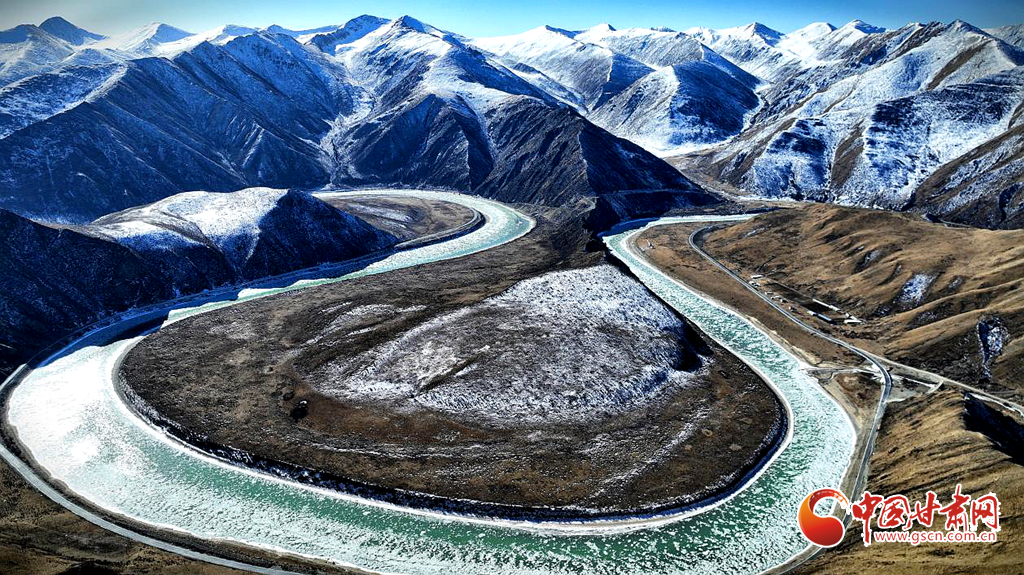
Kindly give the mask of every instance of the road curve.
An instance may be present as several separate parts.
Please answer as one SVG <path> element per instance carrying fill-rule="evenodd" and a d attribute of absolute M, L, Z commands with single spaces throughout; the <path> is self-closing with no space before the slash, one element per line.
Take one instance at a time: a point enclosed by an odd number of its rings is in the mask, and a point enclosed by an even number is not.
<path fill-rule="evenodd" d="M 881 420 L 884 415 L 886 403 L 891 392 L 892 382 L 891 374 L 874 356 L 849 343 L 825 333 L 806 323 L 752 286 L 740 276 L 702 249 L 695 240 L 698 235 L 715 227 L 707 226 L 692 232 L 688 239 L 689 244 L 698 254 L 734 279 L 777 311 L 804 330 L 841 347 L 861 357 L 871 364 L 881 378 L 882 390 L 869 435 L 859 467 L 858 475 L 854 485 L 854 491 L 860 493 L 866 480 L 870 458 Z M 850 517 L 846 517 L 844 521 L 849 522 Z"/>
<path fill-rule="evenodd" d="M 957 387 L 982 399 L 1018 413 L 1024 417 L 1024 406 L 975 387 L 923 370 L 908 366 L 871 353 L 840 339 L 825 333 L 806 323 L 783 307 L 777 304 L 703 249 L 698 242 L 698 237 L 716 226 L 706 226 L 692 232 L 688 239 L 690 247 L 709 262 L 727 274 L 788 319 L 807 332 L 837 345 L 863 358 L 872 365 L 882 379 L 882 391 L 863 452 L 854 486 L 854 494 L 858 494 L 864 489 L 869 471 L 870 459 L 892 387 L 892 377 L 885 365 L 921 374 L 942 384 Z M 780 567 L 779 572 L 791 570 L 820 553 L 823 549 L 817 548 L 811 553 L 803 554 Z M 847 513 L 843 519 L 847 526 L 853 518 Z"/>
<path fill-rule="evenodd" d="M 849 343 L 825 333 L 808 324 L 752 286 L 740 276 L 705 251 L 696 241 L 697 236 L 714 228 L 716 226 L 706 226 L 693 231 L 687 239 L 690 247 L 709 262 L 741 284 L 747 289 L 799 327 L 811 334 L 837 345 L 861 357 L 872 365 L 881 379 L 882 389 L 863 451 L 858 463 L 853 493 L 858 494 L 862 491 L 866 483 L 870 464 L 870 460 L 892 386 L 891 374 L 874 356 Z M 780 572 L 791 570 L 822 552 L 822 548 L 813 548 L 813 550 L 796 557 L 781 567 Z M 852 520 L 851 514 L 845 513 L 842 520 L 847 527 Z"/>

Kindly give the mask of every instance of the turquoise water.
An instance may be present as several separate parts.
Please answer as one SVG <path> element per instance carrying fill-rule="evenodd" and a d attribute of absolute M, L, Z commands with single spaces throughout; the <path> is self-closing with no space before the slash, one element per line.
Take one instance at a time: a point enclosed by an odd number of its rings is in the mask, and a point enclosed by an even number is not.
<path fill-rule="evenodd" d="M 212 539 L 227 539 L 384 572 L 421 573 L 754 573 L 782 562 L 806 547 L 795 523 L 796 507 L 810 489 L 838 485 L 852 451 L 853 431 L 844 413 L 801 370 L 795 359 L 745 321 L 689 292 L 623 250 L 631 231 L 605 238 L 607 243 L 655 291 L 712 336 L 768 376 L 792 408 L 793 439 L 749 486 L 722 504 L 688 517 L 622 530 L 570 534 L 415 513 L 381 506 L 234 468 L 181 447 L 141 421 L 120 402 L 111 379 L 117 360 L 136 340 L 80 349 L 33 372 L 12 392 L 9 419 L 37 463 L 94 506 L 151 524 L 175 529 Z M 475 198 L 457 198 L 488 215 L 487 226 L 454 242 L 419 248 L 376 263 L 352 277 L 468 253 L 507 241 L 529 230 L 533 222 L 508 208 Z M 240 294 L 243 299 L 274 293 L 281 288 Z M 309 280 L 289 289 L 342 279 Z M 202 310 L 176 311 L 173 320 Z M 231 305 L 220 301 L 203 309 Z"/>

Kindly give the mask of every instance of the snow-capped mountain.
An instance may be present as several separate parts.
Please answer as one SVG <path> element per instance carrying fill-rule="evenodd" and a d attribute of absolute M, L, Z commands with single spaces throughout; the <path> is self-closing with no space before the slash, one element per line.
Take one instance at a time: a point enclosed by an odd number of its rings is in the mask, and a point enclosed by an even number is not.
<path fill-rule="evenodd" d="M 1005 26 L 985 29 L 985 32 L 1010 44 L 1020 48 L 1024 49 L 1024 24 L 1017 24 Z"/>
<path fill-rule="evenodd" d="M 608 24 L 603 24 L 587 30 L 576 32 L 543 26 L 518 35 L 470 40 L 473 45 L 497 57 L 521 77 L 537 85 L 569 105 L 601 127 L 663 155 L 721 141 L 739 132 L 744 126 L 744 118 L 758 103 L 754 90 L 757 80 L 688 35 L 664 30 L 638 29 L 616 30 Z"/>
<path fill-rule="evenodd" d="M 692 28 L 685 32 L 708 46 L 727 59 L 755 76 L 769 80 L 776 78 L 790 66 L 795 66 L 799 60 L 798 55 L 777 47 L 783 37 L 782 33 L 756 22 L 748 25 L 718 30 L 703 28 Z"/>
<path fill-rule="evenodd" d="M 949 24 L 909 25 L 898 30 L 880 31 L 859 23 L 838 29 L 814 40 L 816 65 L 791 74 L 784 83 L 774 83 L 760 94 L 765 102 L 742 137 L 705 155 L 702 160 L 712 173 L 739 188 L 768 196 L 790 196 L 893 209 L 917 209 L 939 214 L 957 214 L 956 202 L 935 203 L 915 191 L 943 166 L 1019 126 L 1024 52 L 962 21 Z M 1001 225 L 989 218 L 985 225 Z"/>
<path fill-rule="evenodd" d="M 226 284 L 283 273 L 324 263 L 343 261 L 392 247 L 399 240 L 362 220 L 303 193 L 268 189 L 249 189 L 227 194 L 192 192 L 172 196 L 154 204 L 117 213 L 90 224 L 70 227 L 44 225 L 0 209 L 0 232 L 6 240 L 0 248 L 0 264 L 6 272 L 0 279 L 0 374 L 25 361 L 39 345 L 48 344 L 64 333 L 109 314 Z"/>
<path fill-rule="evenodd" d="M 183 30 L 161 23 L 152 23 L 123 34 L 103 39 L 90 45 L 91 49 L 102 50 L 110 50 L 137 57 L 157 55 L 165 51 L 164 46 L 173 44 L 194 35 Z"/>
<path fill-rule="evenodd" d="M 0 31 L 0 85 L 8 84 L 26 77 L 45 72 L 53 68 L 55 62 L 59 62 L 75 53 L 75 49 L 68 43 L 33 25 L 20 25 L 11 29 Z"/>
<path fill-rule="evenodd" d="M 367 106 L 354 115 L 340 117 L 324 141 L 334 161 L 333 183 L 352 184 L 369 181 L 395 181 L 461 188 L 504 200 L 559 205 L 575 197 L 626 189 L 661 189 L 696 190 L 694 186 L 634 143 L 619 139 L 594 126 L 545 92 L 451 34 L 405 16 L 388 23 L 347 44 L 331 43 L 335 55 L 351 72 L 355 81 L 368 92 Z"/>
<path fill-rule="evenodd" d="M 64 92 L 59 107 L 38 110 L 40 120 L 19 128 L 0 140 L 0 155 L 10 160 L 0 167 L 4 191 L 0 204 L 23 213 L 80 221 L 139 204 L 148 203 L 186 189 L 234 190 L 254 185 L 277 187 L 322 186 L 328 180 L 319 142 L 337 116 L 354 108 L 353 90 L 344 83 L 344 70 L 288 36 L 261 34 L 242 37 L 221 47 L 206 42 L 173 58 L 146 58 L 131 60 L 109 78 L 68 78 L 53 73 L 29 79 L 45 83 L 74 83 L 84 99 L 69 103 Z M 14 110 L 24 82 L 0 89 L 0 109 Z"/>
<path fill-rule="evenodd" d="M 224 26 L 195 34 L 157 23 L 109 39 L 57 18 L 0 32 L 0 153 L 11 161 L 0 165 L 0 204 L 25 213 L 81 220 L 188 189 L 231 190 L 254 185 L 307 187 L 394 184 L 446 187 L 509 200 L 561 204 L 577 197 L 623 190 L 697 188 L 653 155 L 674 156 L 673 162 L 743 193 L 815 199 L 898 209 L 917 209 L 994 227 L 1016 221 L 1016 129 L 1020 124 L 1021 25 L 981 30 L 963 22 L 914 24 L 887 31 L 856 19 L 838 28 L 822 21 L 785 34 L 758 23 L 720 30 L 616 29 L 607 23 L 576 32 L 546 25 L 503 38 L 467 38 L 406 16 L 393 20 L 363 15 L 342 25 L 301 30 Z M 1000 175 L 979 176 L 971 166 L 998 165 Z"/>
<path fill-rule="evenodd" d="M 349 21 L 342 26 L 314 34 L 307 42 L 315 46 L 326 54 L 337 55 L 338 48 L 350 47 L 358 40 L 388 23 L 388 19 L 367 15 L 363 15 Z"/>
<path fill-rule="evenodd" d="M 60 17 L 51 17 L 40 24 L 39 28 L 64 41 L 73 46 L 81 46 L 87 43 L 102 40 L 107 37 L 87 31 L 72 24 L 66 20 Z"/>
<path fill-rule="evenodd" d="M 453 188 L 511 200 L 559 204 L 576 197 L 626 189 L 699 190 L 676 171 L 641 148 L 601 130 L 539 88 L 449 33 L 406 16 L 389 22 L 364 16 L 330 32 L 316 32 L 303 45 L 293 35 L 223 28 L 202 35 L 206 40 L 173 54 L 172 46 L 193 41 L 194 36 L 138 34 L 129 42 L 136 46 L 160 37 L 163 57 L 128 59 L 106 67 L 67 67 L 0 89 L 0 131 L 0 153 L 12 161 L 0 167 L 1 204 L 26 214 L 79 220 L 159 199 L 183 189 L 231 190 L 254 185 L 307 188 L 328 185 L 402 184 Z"/>
<path fill-rule="evenodd" d="M 128 248 L 151 262 L 159 261 L 165 270 L 178 268 L 186 278 L 196 266 L 197 257 L 209 271 L 203 276 L 210 286 L 231 281 L 249 280 L 334 261 L 341 261 L 391 247 L 399 241 L 394 236 L 376 229 L 357 217 L 341 211 L 307 194 L 266 188 L 251 188 L 229 193 L 195 192 L 181 193 L 148 205 L 108 215 L 76 230 L 82 233 L 111 240 Z M 222 269 L 210 270 L 210 262 L 223 263 Z"/>
<path fill-rule="evenodd" d="M 303 43 L 320 34 L 335 31 L 340 26 L 328 26 L 307 30 L 289 30 L 279 26 L 271 26 L 261 30 L 244 26 L 226 25 L 198 33 L 191 33 L 163 23 L 154 22 L 124 33 L 109 37 L 84 30 L 59 17 L 52 17 L 38 26 L 24 25 L 0 33 L 0 74 L 0 85 L 12 82 L 25 76 L 63 69 L 70 66 L 112 63 L 153 56 L 172 57 L 205 42 L 222 45 L 235 38 L 259 32 L 289 35 Z M 12 69 L 5 73 L 7 66 Z"/>

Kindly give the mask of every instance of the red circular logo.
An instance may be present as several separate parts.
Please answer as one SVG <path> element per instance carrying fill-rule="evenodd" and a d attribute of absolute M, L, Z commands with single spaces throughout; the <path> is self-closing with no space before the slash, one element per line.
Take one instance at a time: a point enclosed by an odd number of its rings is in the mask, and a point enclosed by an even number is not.
<path fill-rule="evenodd" d="M 833 547 L 841 541 L 845 533 L 845 528 L 842 522 L 838 518 L 831 516 L 820 516 L 814 513 L 814 506 L 822 499 L 831 498 L 836 500 L 843 509 L 849 509 L 849 501 L 843 493 L 835 489 L 823 488 L 814 491 L 807 496 L 800 505 L 798 512 L 798 524 L 803 534 L 811 543 L 823 547 Z"/>

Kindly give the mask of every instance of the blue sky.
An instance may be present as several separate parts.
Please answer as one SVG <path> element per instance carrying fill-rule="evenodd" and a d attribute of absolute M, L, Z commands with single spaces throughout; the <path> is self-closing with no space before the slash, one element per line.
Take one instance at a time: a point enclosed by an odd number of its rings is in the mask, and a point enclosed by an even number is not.
<path fill-rule="evenodd" d="M 445 29 L 471 36 L 513 34 L 544 24 L 575 30 L 606 22 L 620 28 L 634 26 L 666 26 L 676 29 L 703 26 L 722 28 L 757 21 L 787 33 L 810 22 L 827 21 L 838 26 L 857 18 L 878 26 L 896 27 L 912 21 L 949 21 L 960 18 L 982 28 L 1024 22 L 1024 0 L 871 0 L 859 2 L 842 1 L 738 0 L 684 0 L 559 2 L 540 0 L 491 1 L 451 0 L 416 2 L 397 0 L 377 0 L 373 2 L 281 0 L 272 1 L 254 0 L 177 0 L 173 2 L 146 2 L 119 0 L 0 0 L 0 30 L 22 23 L 38 23 L 52 15 L 60 15 L 85 28 L 104 34 L 114 34 L 158 20 L 196 33 L 226 23 L 259 27 L 275 24 L 297 29 L 341 23 L 364 12 L 390 18 L 406 14 Z"/>

